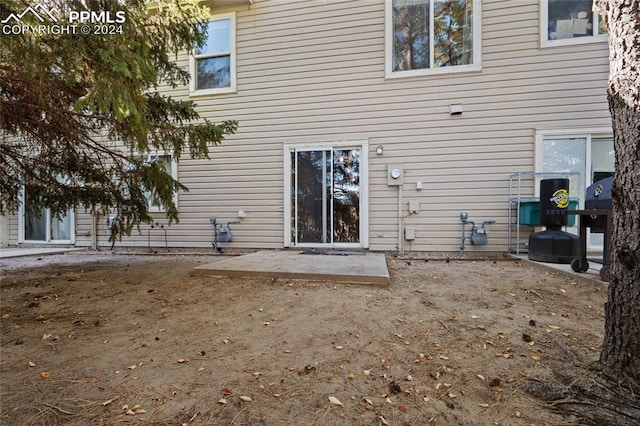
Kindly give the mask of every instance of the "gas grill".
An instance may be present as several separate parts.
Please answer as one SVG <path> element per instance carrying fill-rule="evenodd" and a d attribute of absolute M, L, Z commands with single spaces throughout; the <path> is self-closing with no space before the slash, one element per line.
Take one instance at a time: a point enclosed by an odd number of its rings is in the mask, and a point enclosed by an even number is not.
<path fill-rule="evenodd" d="M 612 193 L 613 177 L 609 177 L 594 183 L 586 189 L 585 210 L 569 210 L 567 214 L 576 214 L 579 218 L 579 230 L 580 256 L 574 259 L 571 263 L 571 267 L 573 271 L 582 273 L 587 271 L 589 267 L 587 256 L 587 236 L 588 228 L 591 228 L 591 232 L 597 232 L 604 233 L 603 256 L 601 260 L 588 259 L 594 262 L 599 263 L 603 265 L 599 272 L 600 276 L 603 281 L 609 281 L 610 245 L 610 241 L 612 226 Z"/>
<path fill-rule="evenodd" d="M 587 188 L 585 202 L 585 210 L 591 209 L 608 210 L 612 210 L 612 193 L 613 177 L 609 177 L 596 182 Z"/>

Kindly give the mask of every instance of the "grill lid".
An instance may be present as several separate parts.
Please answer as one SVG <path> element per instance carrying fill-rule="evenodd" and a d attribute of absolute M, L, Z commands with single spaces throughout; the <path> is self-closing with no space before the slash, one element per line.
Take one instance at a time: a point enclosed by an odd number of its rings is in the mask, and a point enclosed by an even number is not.
<path fill-rule="evenodd" d="M 586 191 L 585 205 L 585 209 L 591 209 L 612 210 L 612 191 L 613 177 L 608 177 L 598 181 L 589 186 Z"/>

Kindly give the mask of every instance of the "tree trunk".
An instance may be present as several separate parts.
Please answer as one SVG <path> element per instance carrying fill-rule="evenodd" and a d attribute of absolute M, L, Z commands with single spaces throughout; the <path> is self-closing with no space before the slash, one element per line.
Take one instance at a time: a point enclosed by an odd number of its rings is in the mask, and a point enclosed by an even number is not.
<path fill-rule="evenodd" d="M 595 7 L 608 25 L 610 60 L 610 72 L 608 92 L 609 106 L 612 118 L 615 153 L 615 175 L 613 187 L 613 228 L 611 246 L 611 268 L 608 298 L 605 308 L 605 336 L 600 361 L 604 374 L 617 382 L 637 391 L 640 380 L 640 19 L 639 0 L 597 0 Z"/>
<path fill-rule="evenodd" d="M 623 382 L 630 378 L 640 384 L 640 124 L 640 114 L 617 95 L 610 93 L 609 100 L 614 130 L 614 143 L 616 154 L 616 172 L 613 189 L 613 204 L 612 261 L 608 297 L 608 301 L 605 305 L 605 336 L 600 361 L 606 374 Z"/>
<path fill-rule="evenodd" d="M 610 70 L 608 90 L 609 107 L 612 118 L 615 154 L 615 174 L 613 186 L 613 223 L 608 301 L 605 305 L 605 334 L 602 352 L 596 370 L 582 364 L 573 368 L 566 362 L 552 369 L 558 381 L 543 381 L 529 380 L 523 385 L 526 391 L 545 400 L 561 412 L 579 417 L 584 424 L 596 426 L 609 425 L 635 426 L 640 424 L 640 306 L 640 0 L 595 0 L 594 8 L 607 23 L 609 38 Z"/>

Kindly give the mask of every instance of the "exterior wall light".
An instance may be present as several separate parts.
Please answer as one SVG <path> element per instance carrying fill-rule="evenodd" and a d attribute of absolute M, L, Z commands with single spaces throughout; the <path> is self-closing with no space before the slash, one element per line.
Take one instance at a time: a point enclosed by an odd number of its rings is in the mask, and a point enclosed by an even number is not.
<path fill-rule="evenodd" d="M 377 146 L 376 150 L 376 154 L 379 156 L 383 155 L 383 149 L 382 145 L 378 145 L 380 146 Z"/>

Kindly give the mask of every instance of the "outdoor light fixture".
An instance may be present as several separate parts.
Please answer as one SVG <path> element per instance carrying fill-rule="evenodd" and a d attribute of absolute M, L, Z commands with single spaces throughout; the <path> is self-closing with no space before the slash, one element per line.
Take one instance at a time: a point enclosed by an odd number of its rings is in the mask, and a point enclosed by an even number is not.
<path fill-rule="evenodd" d="M 377 146 L 376 150 L 376 154 L 379 156 L 383 155 L 383 149 L 382 145 L 378 145 L 380 146 Z"/>

